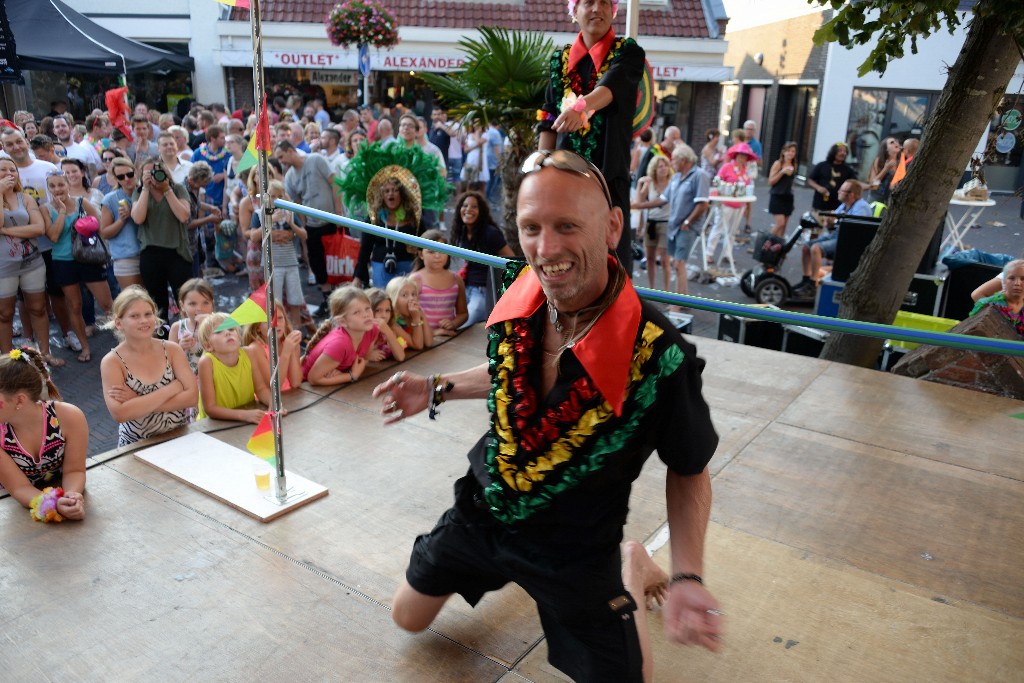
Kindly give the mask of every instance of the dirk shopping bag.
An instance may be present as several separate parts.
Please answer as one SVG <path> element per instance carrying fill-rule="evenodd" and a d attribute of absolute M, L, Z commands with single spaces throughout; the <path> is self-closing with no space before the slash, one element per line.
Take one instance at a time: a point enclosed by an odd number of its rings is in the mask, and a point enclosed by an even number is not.
<path fill-rule="evenodd" d="M 355 267 L 358 260 L 360 248 L 360 241 L 350 235 L 344 229 L 331 235 L 325 235 L 321 238 L 325 254 L 328 283 L 334 285 L 347 283 L 353 280 Z"/>

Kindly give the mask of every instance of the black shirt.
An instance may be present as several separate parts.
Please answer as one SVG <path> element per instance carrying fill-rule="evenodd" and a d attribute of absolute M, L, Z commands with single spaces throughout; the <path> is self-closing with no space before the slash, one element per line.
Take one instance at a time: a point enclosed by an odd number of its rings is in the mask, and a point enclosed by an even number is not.
<path fill-rule="evenodd" d="M 440 149 L 446 164 L 448 163 L 448 155 L 450 144 L 450 136 L 441 128 L 434 125 L 430 128 L 427 136 L 429 141 Z"/>
<path fill-rule="evenodd" d="M 812 208 L 821 211 L 833 211 L 839 206 L 840 202 L 838 191 L 842 184 L 847 180 L 856 178 L 856 171 L 846 163 L 837 164 L 824 161 L 814 166 L 808 178 L 829 190 L 829 199 L 827 203 L 821 193 L 815 192 L 812 201 Z"/>
<path fill-rule="evenodd" d="M 477 229 L 472 239 L 462 238 L 457 246 L 490 255 L 496 255 L 507 243 L 502 232 L 495 226 L 489 225 Z M 473 286 L 482 287 L 488 285 L 488 276 L 489 266 L 467 260 L 466 286 Z"/>
<path fill-rule="evenodd" d="M 618 54 L 612 58 L 608 69 L 595 85 L 607 87 L 612 93 L 613 100 L 608 106 L 594 114 L 590 124 L 601 128 L 592 152 L 584 155 L 601 170 L 609 186 L 614 205 L 622 208 L 625 216 L 629 216 L 629 190 L 632 131 L 639 84 L 643 74 L 645 62 L 645 51 L 631 39 L 616 38 L 610 52 L 621 42 Z M 556 117 L 560 114 L 560 105 L 562 98 L 561 61 L 563 51 L 569 51 L 569 45 L 553 55 L 551 64 L 556 74 L 554 81 L 549 82 L 543 110 Z M 588 53 L 579 61 L 576 68 L 585 92 L 576 94 L 586 95 L 590 90 L 586 87 L 593 75 L 595 66 Z M 581 143 L 586 136 L 575 133 L 559 133 L 555 147 L 579 152 Z M 537 129 L 542 132 L 550 130 L 554 119 L 541 122 Z"/>
<path fill-rule="evenodd" d="M 359 258 L 353 275 L 366 285 L 370 282 L 369 267 L 370 262 L 383 262 L 389 252 L 394 254 L 396 261 L 409 262 L 413 260 L 415 254 L 409 249 L 417 249 L 399 242 L 364 231 L 361 236 Z M 418 235 L 419 233 L 413 224 L 402 224 L 397 227 L 398 231 L 405 234 Z"/>
<path fill-rule="evenodd" d="M 702 391 L 703 360 L 696 356 L 696 351 L 652 304 L 642 301 L 635 348 L 647 347 L 649 353 L 633 351 L 642 360 L 637 370 L 642 378 L 628 386 L 621 417 L 610 414 L 600 406 L 604 400 L 579 394 L 579 380 L 586 372 L 571 348 L 564 350 L 556 383 L 535 413 L 530 414 L 530 392 L 517 389 L 507 410 L 509 417 L 529 415 L 529 426 L 515 433 L 521 445 L 540 438 L 543 423 L 563 415 L 561 407 L 581 404 L 584 414 L 570 441 L 555 441 L 566 448 L 571 456 L 564 461 L 555 457 L 556 448 L 543 451 L 554 463 L 553 469 L 539 468 L 530 489 L 522 491 L 511 504 L 533 512 L 513 524 L 549 538 L 596 545 L 620 542 L 626 519 L 631 486 L 654 449 L 671 471 L 684 476 L 700 474 L 714 454 L 718 441 Z M 488 444 L 497 436 L 493 427 L 469 452 L 472 474 L 480 493 L 492 483 L 492 469 L 488 464 Z M 532 361 L 521 379 L 539 390 L 544 344 L 532 343 Z M 526 322 L 529 336 L 539 340 L 548 310 L 542 305 Z M 524 346 L 514 332 L 506 338 L 516 347 Z M 516 464 L 525 472 L 533 468 L 532 462 Z M 502 335 L 503 322 L 490 328 Z M 489 355 L 500 347 L 492 340 Z M 492 379 L 496 371 L 492 356 Z"/>

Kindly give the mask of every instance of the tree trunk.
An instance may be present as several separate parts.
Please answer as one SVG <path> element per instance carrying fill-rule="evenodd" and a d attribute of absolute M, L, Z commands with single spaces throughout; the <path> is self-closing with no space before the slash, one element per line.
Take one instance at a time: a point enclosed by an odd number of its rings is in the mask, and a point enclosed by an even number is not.
<path fill-rule="evenodd" d="M 937 227 L 943 219 L 958 182 L 1020 59 L 1013 36 L 1005 32 L 1005 19 L 994 13 L 987 17 L 974 16 L 967 37 L 941 94 L 935 111 L 926 125 L 921 146 L 904 179 L 893 192 L 889 208 L 876 235 L 842 293 L 839 317 L 853 320 L 889 324 L 893 321 L 917 268 Z M 883 340 L 849 334 L 831 334 L 820 357 L 864 367 L 873 367 L 880 353 Z"/>

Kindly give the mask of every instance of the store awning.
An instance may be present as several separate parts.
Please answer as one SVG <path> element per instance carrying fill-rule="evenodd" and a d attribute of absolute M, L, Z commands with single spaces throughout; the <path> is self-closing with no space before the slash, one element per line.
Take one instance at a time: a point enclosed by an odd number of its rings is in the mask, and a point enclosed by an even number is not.
<path fill-rule="evenodd" d="M 6 0 L 6 11 L 15 42 L 20 68 L 26 70 L 115 73 L 194 71 L 193 58 L 152 47 L 120 36 L 100 26 L 58 0 Z"/>

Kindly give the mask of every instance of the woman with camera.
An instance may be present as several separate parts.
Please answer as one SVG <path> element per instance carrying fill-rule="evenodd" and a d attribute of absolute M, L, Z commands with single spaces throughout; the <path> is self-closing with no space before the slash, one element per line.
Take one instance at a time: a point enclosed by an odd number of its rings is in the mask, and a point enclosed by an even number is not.
<path fill-rule="evenodd" d="M 175 293 L 192 275 L 192 259 L 186 229 L 190 218 L 190 203 L 187 191 L 181 185 L 173 184 L 164 166 L 158 160 L 146 159 L 139 164 L 138 171 L 142 179 L 142 185 L 133 198 L 131 217 L 138 226 L 138 235 L 141 246 L 140 263 L 143 285 L 157 305 L 160 318 L 166 322 L 168 307 L 168 287 Z"/>
<path fill-rule="evenodd" d="M 406 168 L 391 164 L 375 174 L 366 189 L 367 207 L 371 223 L 383 226 L 406 234 L 419 235 L 421 218 L 421 198 L 419 186 L 415 176 Z M 416 249 L 411 250 L 403 243 L 364 232 L 361 239 L 359 258 L 355 270 L 355 278 L 364 286 L 372 275 L 372 286 L 383 289 L 393 277 L 410 274 Z"/>

